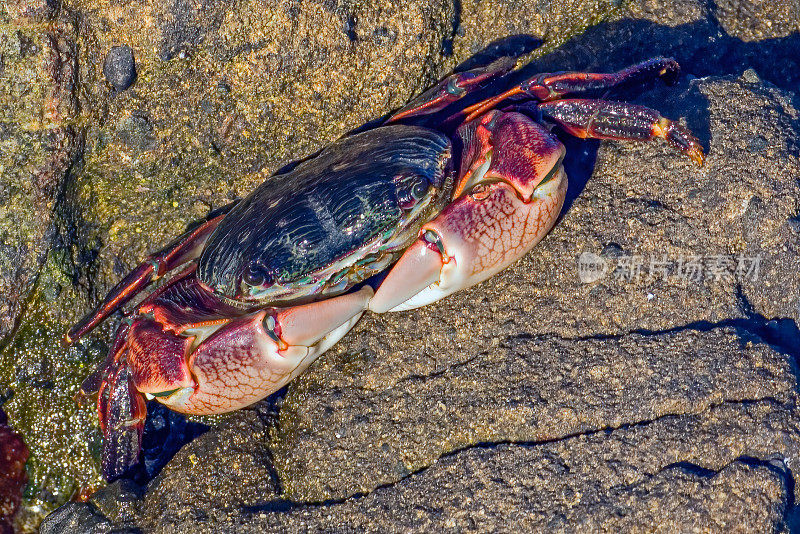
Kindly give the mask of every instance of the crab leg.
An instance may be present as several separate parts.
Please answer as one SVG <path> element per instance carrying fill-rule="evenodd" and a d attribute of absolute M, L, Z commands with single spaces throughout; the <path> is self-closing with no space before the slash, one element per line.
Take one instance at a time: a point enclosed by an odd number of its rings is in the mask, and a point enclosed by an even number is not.
<path fill-rule="evenodd" d="M 437 85 L 415 98 L 386 121 L 388 123 L 395 122 L 410 117 L 435 113 L 443 109 L 450 104 L 479 89 L 492 80 L 510 71 L 515 65 L 513 58 L 502 57 L 486 66 L 450 75 L 443 80 Z"/>
<path fill-rule="evenodd" d="M 379 287 L 369 306 L 372 311 L 381 312 L 410 309 L 431 303 L 461 289 L 469 287 L 490 277 L 524 255 L 547 234 L 559 216 L 568 184 L 561 163 L 564 153 L 564 146 L 544 128 L 522 114 L 492 111 L 478 121 L 466 125 L 458 131 L 466 146 L 461 179 L 456 189 L 456 200 L 434 219 L 423 226 L 419 238 L 403 255 Z"/>
<path fill-rule="evenodd" d="M 648 141 L 658 137 L 664 138 L 671 144 L 691 157 L 701 167 L 704 162 L 703 150 L 699 142 L 688 129 L 663 117 L 658 111 L 643 106 L 625 103 L 600 100 L 568 99 L 540 104 L 536 107 L 543 119 L 556 123 L 572 135 L 583 138 L 587 138 Z"/>
<path fill-rule="evenodd" d="M 162 250 L 148 257 L 132 271 L 108 293 L 100 305 L 82 319 L 68 331 L 64 338 L 64 342 L 69 345 L 90 331 L 107 317 L 113 313 L 150 284 L 168 272 L 181 265 L 196 258 L 202 250 L 203 245 L 227 212 L 232 206 L 226 206 L 225 212 L 221 213 L 180 237 Z"/>
<path fill-rule="evenodd" d="M 101 386 L 98 398 L 98 414 L 100 418 L 100 425 L 104 436 L 101 463 L 102 472 L 109 482 L 123 475 L 126 470 L 137 462 L 140 449 L 147 410 L 143 397 L 134 389 L 130 369 L 124 361 L 117 361 L 109 368 L 107 381 Z"/>
<path fill-rule="evenodd" d="M 555 100 L 566 96 L 592 92 L 607 91 L 620 86 L 640 83 L 655 78 L 660 78 L 670 86 L 676 81 L 680 71 L 678 63 L 673 58 L 653 58 L 611 74 L 576 72 L 542 73 L 526 80 L 505 92 L 475 104 L 462 110 L 467 114 L 466 122 L 495 107 L 505 99 L 518 95 L 524 95 L 541 102 Z"/>

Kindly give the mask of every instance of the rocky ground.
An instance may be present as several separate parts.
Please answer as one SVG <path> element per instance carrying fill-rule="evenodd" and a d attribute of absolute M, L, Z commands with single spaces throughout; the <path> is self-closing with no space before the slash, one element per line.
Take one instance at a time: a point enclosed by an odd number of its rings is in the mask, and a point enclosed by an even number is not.
<path fill-rule="evenodd" d="M 690 125 L 709 153 L 701 170 L 662 143 L 638 145 L 567 140 L 571 191 L 563 220 L 533 253 L 490 281 L 426 309 L 364 318 L 355 330 L 281 394 L 226 418 L 193 424 L 161 410 L 150 420 L 147 468 L 47 517 L 43 532 L 105 532 L 113 529 L 228 531 L 521 531 L 787 531 L 796 523 L 794 477 L 798 467 L 797 358 L 800 354 L 800 226 L 799 3 L 782 1 L 558 2 L 311 2 L 107 2 L 12 0 L 0 12 L 0 132 L 2 187 L 0 202 L 0 397 L 12 423 L 29 443 L 29 484 L 17 529 L 30 530 L 54 507 L 103 487 L 97 473 L 98 434 L 91 407 L 77 408 L 72 399 L 82 378 L 107 347 L 108 329 L 70 351 L 55 346 L 62 332 L 147 251 L 157 249 L 197 218 L 245 193 L 267 174 L 396 107 L 458 65 L 470 66 L 505 53 L 530 54 L 534 63 L 521 74 L 570 68 L 609 71 L 654 55 L 676 56 L 685 70 L 678 86 L 630 96 Z M 583 254 L 607 269 L 604 278 L 581 283 L 577 259 Z"/>

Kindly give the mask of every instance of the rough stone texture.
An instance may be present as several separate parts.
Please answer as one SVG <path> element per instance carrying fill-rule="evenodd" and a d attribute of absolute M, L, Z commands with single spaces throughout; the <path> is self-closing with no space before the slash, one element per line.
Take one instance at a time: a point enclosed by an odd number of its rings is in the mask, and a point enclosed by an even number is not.
<path fill-rule="evenodd" d="M 42 534 L 54 534 L 62 532 L 71 532 L 77 534 L 105 534 L 111 532 L 111 522 L 101 514 L 97 510 L 93 505 L 84 503 L 69 503 L 57 509 L 54 513 L 50 514 L 42 524 L 39 530 Z"/>
<path fill-rule="evenodd" d="M 4 344 L 19 320 L 51 244 L 53 229 L 51 225 L 56 197 L 61 180 L 72 164 L 82 144 L 82 131 L 74 123 L 79 111 L 76 89 L 76 53 L 77 21 L 67 13 L 56 14 L 43 3 L 12 2 L 0 8 L 0 111 L 0 262 L 0 343 Z"/>
<path fill-rule="evenodd" d="M 473 54 L 469 51 L 510 35 L 521 8 L 512 2 L 494 4 L 510 19 L 486 25 L 475 22 L 484 4 L 464 5 L 447 0 L 403 2 L 320 2 L 309 0 L 174 1 L 10 0 L 0 4 L 0 252 L 0 394 L 10 418 L 31 445 L 29 496 L 17 525 L 31 531 L 45 514 L 71 497 L 89 495 L 102 484 L 97 471 L 99 434 L 91 405 L 78 408 L 73 401 L 79 385 L 105 351 L 113 325 L 109 325 L 88 340 L 67 351 L 56 344 L 63 332 L 147 252 L 157 249 L 183 231 L 186 225 L 249 191 L 266 176 L 290 161 L 308 156 L 341 135 L 391 111 Z M 526 16 L 529 33 L 546 41 L 564 40 L 618 8 L 606 1 L 580 3 L 560 1 L 541 5 L 545 16 Z M 117 46 L 130 48 L 136 61 L 136 83 L 121 93 L 105 81 L 104 60 Z M 530 50 L 529 39 L 523 48 L 509 47 L 515 54 Z M 161 459 L 147 469 L 158 470 Z"/>
<path fill-rule="evenodd" d="M 78 413 L 71 397 L 88 365 L 100 353 L 59 351 L 56 347 L 63 328 L 57 318 L 74 316 L 77 309 L 88 305 L 88 296 L 74 289 L 72 275 L 75 270 L 63 248 L 60 197 L 64 181 L 73 173 L 83 147 L 85 129 L 82 100 L 78 86 L 78 42 L 82 34 L 79 19 L 67 9 L 59 10 L 54 2 L 14 0 L 0 4 L 0 397 L 12 424 L 22 433 L 32 452 L 27 465 L 30 476 L 26 502 L 16 520 L 19 531 L 29 530 L 39 522 L 44 512 L 65 501 L 80 485 L 89 486 L 98 480 L 87 442 L 94 432 L 92 416 Z"/>
<path fill-rule="evenodd" d="M 798 112 L 792 104 L 793 94 L 741 80 L 696 80 L 674 98 L 666 91 L 647 99 L 670 116 L 692 116 L 691 126 L 704 117 L 708 124 L 695 128 L 701 135 L 707 127 L 709 148 L 707 165 L 701 170 L 662 156 L 669 149 L 662 145 L 605 144 L 598 154 L 594 174 L 552 235 L 552 248 L 530 258 L 529 272 L 548 272 L 548 276 L 524 289 L 515 298 L 535 309 L 548 302 L 550 312 L 537 323 L 537 331 L 553 331 L 568 335 L 637 330 L 662 330 L 698 321 L 716 322 L 755 313 L 768 317 L 800 318 L 800 287 L 798 279 L 800 237 L 790 224 L 800 208 L 800 191 L 796 178 L 800 170 L 797 149 Z M 579 284 L 574 259 L 584 251 L 600 255 L 607 261 L 609 274 L 597 284 Z M 687 266 L 693 259 L 703 265 L 696 278 Z M 669 262 L 664 273 L 657 263 L 665 258 Z M 573 298 L 558 297 L 566 286 Z M 755 260 L 759 262 L 759 271 L 747 272 Z M 632 268 L 637 262 L 643 266 L 639 277 Z M 503 313 L 515 311 L 502 306 Z"/>
<path fill-rule="evenodd" d="M 768 400 L 721 404 L 698 415 L 680 417 L 671 415 L 614 430 L 587 432 L 552 442 L 480 445 L 438 458 L 431 466 L 362 496 L 317 505 L 263 498 L 241 508 L 176 507 L 151 516 L 139 526 L 154 532 L 173 532 L 180 528 L 208 532 L 224 529 L 246 532 L 280 531 L 285 532 L 328 531 L 388 532 L 455 531 L 505 532 L 644 531 L 656 526 L 663 531 L 771 532 L 781 523 L 791 483 L 783 456 L 797 457 L 797 441 L 793 437 L 797 422 L 789 407 Z"/>
<path fill-rule="evenodd" d="M 440 455 L 479 443 L 513 441 L 550 441 L 593 430 L 619 427 L 662 417 L 667 414 L 698 413 L 717 403 L 788 395 L 796 381 L 785 358 L 759 346 L 743 351 L 735 334 L 717 330 L 705 333 L 693 331 L 647 337 L 632 335 L 614 339 L 577 341 L 546 337 L 513 336 L 465 361 L 456 359 L 431 370 L 427 355 L 401 349 L 376 355 L 387 362 L 364 366 L 357 355 L 345 354 L 344 359 L 320 366 L 287 397 L 271 450 L 287 497 L 307 502 L 341 498 L 360 492 L 367 492 L 427 466 Z M 339 382 L 337 368 L 346 370 Z"/>
<path fill-rule="evenodd" d="M 609 69 L 621 67 L 632 61 L 656 55 L 673 57 L 681 64 L 683 71 L 697 77 L 728 74 L 738 76 L 748 68 L 753 69 L 764 79 L 780 87 L 795 92 L 800 85 L 800 57 L 795 53 L 800 45 L 800 36 L 797 25 L 800 20 L 800 7 L 795 0 L 783 0 L 715 2 L 704 0 L 672 0 L 665 2 L 654 0 L 635 0 L 624 4 L 621 9 L 538 62 L 537 70 L 562 69 Z M 746 17 L 742 15 L 755 4 L 760 4 L 759 10 L 784 13 L 781 19 Z M 749 39 L 743 28 L 772 28 L 760 37 Z M 732 27 L 737 20 L 740 31 Z"/>
<path fill-rule="evenodd" d="M 789 0 L 778 2 L 759 0 L 723 0 L 715 3 L 715 16 L 724 30 L 729 34 L 740 39 L 745 42 L 750 42 L 773 38 L 786 37 L 800 30 L 800 2 L 796 0 Z"/>
<path fill-rule="evenodd" d="M 84 504 L 70 504 L 47 521 L 53 532 L 139 526 L 147 530 L 467 530 L 496 530 L 503 518 L 520 517 L 519 526 L 542 530 L 633 530 L 662 523 L 668 532 L 696 525 L 711 530 L 772 531 L 791 513 L 790 469 L 797 469 L 794 362 L 797 352 L 799 215 L 796 89 L 800 83 L 797 1 L 637 0 L 620 6 L 612 2 L 317 2 L 309 0 L 169 1 L 12 0 L 0 6 L 0 78 L 14 82 L 0 85 L 0 166 L 4 191 L 0 232 L 9 259 L 0 261 L 0 392 L 13 422 L 31 445 L 29 501 L 17 526 L 30 531 L 45 513 L 71 496 L 87 496 L 98 486 L 96 425 L 90 406 L 76 411 L 71 398 L 93 361 L 100 360 L 113 324 L 71 351 L 54 347 L 64 328 L 146 253 L 163 245 L 197 218 L 247 192 L 267 174 L 398 106 L 458 64 L 479 63 L 497 54 L 553 50 L 526 69 L 525 73 L 572 68 L 608 71 L 654 55 L 675 55 L 688 75 L 676 89 L 657 88 L 636 100 L 686 120 L 709 150 L 708 166 L 699 170 L 662 143 L 635 145 L 569 141 L 570 209 L 554 232 L 529 257 L 483 285 L 427 309 L 379 317 L 371 315 L 280 398 L 231 416 L 180 451 L 139 502 L 137 489 L 114 484 Z M 747 275 L 684 281 L 672 266 L 663 277 L 626 279 L 613 268 L 636 256 L 662 258 L 762 256 L 758 280 Z M 133 87 L 119 94 L 103 80 L 102 65 L 108 51 L 121 44 L 132 48 L 139 74 Z M 598 254 L 612 270 L 598 283 L 580 284 L 575 260 L 582 251 Z M 553 47 L 594 23 L 584 34 L 554 51 Z"/>

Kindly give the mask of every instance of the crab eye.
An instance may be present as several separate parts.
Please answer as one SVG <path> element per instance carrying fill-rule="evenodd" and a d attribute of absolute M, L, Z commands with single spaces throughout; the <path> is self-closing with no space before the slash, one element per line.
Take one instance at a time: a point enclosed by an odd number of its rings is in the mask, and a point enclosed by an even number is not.
<path fill-rule="evenodd" d="M 416 200 L 420 200 L 424 197 L 428 190 L 428 185 L 427 181 L 421 178 L 412 186 L 411 194 Z"/>
<path fill-rule="evenodd" d="M 458 81 L 461 80 L 457 77 L 451 77 L 448 81 L 445 89 L 448 94 L 454 96 L 458 97 L 464 94 L 466 90 L 458 85 Z M 462 75 L 461 79 L 465 79 Z"/>
<path fill-rule="evenodd" d="M 243 273 L 242 280 L 246 285 L 253 287 L 266 287 L 271 285 L 275 282 L 272 277 L 262 265 L 253 263 L 248 266 Z"/>
<path fill-rule="evenodd" d="M 416 205 L 420 200 L 424 198 L 429 188 L 428 182 L 424 177 L 417 175 L 413 175 L 398 179 L 397 194 L 398 201 L 402 209 L 409 209 Z"/>

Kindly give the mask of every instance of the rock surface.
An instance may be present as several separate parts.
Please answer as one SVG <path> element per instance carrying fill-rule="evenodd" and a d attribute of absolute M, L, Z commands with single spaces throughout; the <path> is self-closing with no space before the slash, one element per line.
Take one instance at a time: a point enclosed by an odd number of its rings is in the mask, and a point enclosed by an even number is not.
<path fill-rule="evenodd" d="M 796 519 L 793 474 L 798 468 L 797 366 L 800 310 L 800 142 L 796 93 L 800 82 L 798 3 L 777 1 L 636 0 L 621 7 L 607 2 L 419 2 L 347 3 L 302 1 L 119 2 L 14 0 L 0 7 L 0 75 L 14 83 L 0 85 L 0 166 L 4 191 L 0 234 L 7 259 L 0 261 L 0 392 L 13 422 L 31 445 L 29 500 L 17 527 L 29 531 L 44 514 L 71 495 L 86 496 L 100 484 L 96 470 L 98 437 L 90 406 L 76 411 L 71 398 L 90 366 L 102 356 L 112 325 L 70 351 L 53 347 L 63 330 L 145 253 L 164 244 L 191 222 L 246 192 L 273 170 L 390 111 L 460 63 L 475 64 L 504 53 L 526 54 L 543 42 L 526 73 L 570 68 L 609 71 L 654 55 L 674 55 L 686 73 L 676 88 L 656 87 L 634 99 L 687 122 L 709 152 L 707 166 L 699 170 L 663 143 L 639 145 L 566 140 L 571 187 L 564 219 L 536 251 L 490 281 L 426 309 L 364 318 L 353 332 L 278 397 L 223 419 L 180 451 L 146 488 L 114 483 L 83 503 L 72 503 L 49 517 L 45 532 L 140 528 L 146 531 L 503 530 L 514 517 L 515 531 L 634 530 L 656 525 L 667 531 L 739 528 L 747 533 L 788 529 Z M 103 61 L 116 46 L 127 46 L 136 58 L 136 83 L 120 93 L 104 80 Z M 583 254 L 607 269 L 603 279 L 582 284 L 577 259 Z"/>
<path fill-rule="evenodd" d="M 341 135 L 396 108 L 478 50 L 516 30 L 499 20 L 497 26 L 478 23 L 484 4 L 459 4 L 447 1 L 343 2 L 241 0 L 234 2 L 39 0 L 10 0 L 0 5 L 0 241 L 0 396 L 11 419 L 31 445 L 29 497 L 17 526 L 30 531 L 49 510 L 75 496 L 85 497 L 102 484 L 97 471 L 99 435 L 91 406 L 77 407 L 73 400 L 81 381 L 105 352 L 113 325 L 69 351 L 56 343 L 69 326 L 149 251 L 160 248 L 192 222 L 249 191 L 267 175 L 291 161 L 308 156 Z M 528 38 L 509 44 L 508 51 L 521 54 L 537 43 L 562 41 L 617 9 L 616 5 L 600 0 L 580 3 L 552 2 L 524 20 Z M 106 59 L 129 49 L 135 62 L 108 83 Z M 520 7 L 508 7 L 508 17 L 517 17 Z"/>
<path fill-rule="evenodd" d="M 441 457 L 426 469 L 364 495 L 320 505 L 267 501 L 237 510 L 204 509 L 200 515 L 179 508 L 159 515 L 157 522 L 141 524 L 149 532 L 173 532 L 180 527 L 209 533 L 221 529 L 250 532 L 356 531 L 360 532 L 499 531 L 556 532 L 593 531 L 631 532 L 655 525 L 669 533 L 693 530 L 726 531 L 726 525 L 734 525 L 739 532 L 769 532 L 783 520 L 790 482 L 780 456 L 768 461 L 737 455 L 745 449 L 750 453 L 779 450 L 796 454 L 783 448 L 781 431 L 757 444 L 743 445 L 769 427 L 788 424 L 786 411 L 768 401 L 748 403 L 728 403 L 689 417 L 669 416 L 610 431 L 586 432 L 549 443 L 509 443 L 477 446 Z"/>

